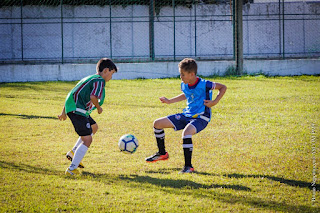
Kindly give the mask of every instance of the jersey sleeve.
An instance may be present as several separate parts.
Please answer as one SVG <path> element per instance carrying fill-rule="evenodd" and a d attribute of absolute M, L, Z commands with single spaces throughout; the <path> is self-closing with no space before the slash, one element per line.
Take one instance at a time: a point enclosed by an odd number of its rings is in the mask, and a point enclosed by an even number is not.
<path fill-rule="evenodd" d="M 91 91 L 90 96 L 93 95 L 100 99 L 101 98 L 104 87 L 104 81 L 99 79 L 95 80 L 93 82 L 93 87 Z"/>
<path fill-rule="evenodd" d="M 216 83 L 211 81 L 208 81 L 207 79 L 206 84 L 206 90 L 214 90 L 216 86 Z"/>

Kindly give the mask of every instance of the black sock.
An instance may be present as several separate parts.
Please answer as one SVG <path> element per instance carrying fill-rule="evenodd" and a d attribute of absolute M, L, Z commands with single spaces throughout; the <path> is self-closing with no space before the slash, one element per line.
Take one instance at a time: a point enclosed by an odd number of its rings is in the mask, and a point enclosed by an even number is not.
<path fill-rule="evenodd" d="M 192 140 L 191 136 L 185 136 L 183 139 L 183 146 L 185 162 L 185 166 L 192 167 L 191 160 L 192 159 L 192 155 L 193 147 Z"/>
<path fill-rule="evenodd" d="M 154 128 L 154 133 L 156 138 L 157 144 L 159 151 L 160 154 L 163 155 L 166 153 L 165 146 L 165 133 L 163 129 L 158 129 Z"/>

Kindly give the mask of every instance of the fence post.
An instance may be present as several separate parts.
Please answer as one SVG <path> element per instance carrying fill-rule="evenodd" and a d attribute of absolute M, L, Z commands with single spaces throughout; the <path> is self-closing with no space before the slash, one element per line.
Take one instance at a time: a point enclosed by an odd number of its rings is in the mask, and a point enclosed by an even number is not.
<path fill-rule="evenodd" d="M 21 33 L 21 58 L 23 62 L 24 60 L 24 52 L 23 48 L 24 50 L 23 45 L 23 0 L 19 1 L 21 2 L 20 12 L 20 16 L 21 20 L 20 21 L 21 25 L 20 23 L 21 29 L 20 27 Z"/>
<path fill-rule="evenodd" d="M 173 42 L 174 44 L 173 43 L 174 50 L 174 54 L 173 52 L 174 56 L 174 61 L 176 61 L 176 36 L 175 31 L 176 27 L 175 12 L 175 0 L 172 0 L 173 14 Z"/>
<path fill-rule="evenodd" d="M 150 58 L 153 62 L 155 58 L 154 45 L 154 22 L 155 4 L 155 0 L 150 0 L 149 9 L 149 52 Z"/>
<path fill-rule="evenodd" d="M 109 34 L 110 50 L 110 58 L 114 57 L 113 56 L 112 49 L 112 7 L 111 0 L 109 0 Z"/>
<path fill-rule="evenodd" d="M 64 46 L 63 31 L 63 0 L 60 0 L 61 17 L 61 54 L 62 60 L 61 58 L 62 65 L 64 62 Z"/>
<path fill-rule="evenodd" d="M 243 21 L 242 14 L 243 4 L 243 0 L 234 0 L 235 10 L 235 53 L 236 69 L 237 75 L 242 75 L 243 71 Z"/>
<path fill-rule="evenodd" d="M 194 12 L 194 25 L 195 25 L 194 29 L 195 33 L 194 31 L 195 35 L 194 33 L 195 41 L 195 57 L 197 57 L 197 13 L 196 9 L 197 11 L 197 6 L 195 1 L 193 0 Z"/>
<path fill-rule="evenodd" d="M 279 57 L 283 56 L 282 55 L 282 38 L 281 34 L 282 30 L 281 25 L 282 21 L 281 23 L 281 0 L 278 0 L 278 11 L 279 15 L 278 13 L 279 28 Z"/>
<path fill-rule="evenodd" d="M 285 13 L 284 15 L 285 11 L 284 4 L 284 0 L 282 0 L 282 35 L 283 41 L 283 45 L 282 49 L 283 47 L 282 53 L 283 51 L 282 55 L 282 59 L 285 59 Z"/>

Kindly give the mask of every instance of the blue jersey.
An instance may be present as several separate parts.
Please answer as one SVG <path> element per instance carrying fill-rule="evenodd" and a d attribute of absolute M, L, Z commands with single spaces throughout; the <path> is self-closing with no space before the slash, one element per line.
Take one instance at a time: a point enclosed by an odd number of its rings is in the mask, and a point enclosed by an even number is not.
<path fill-rule="evenodd" d="M 208 123 L 211 119 L 211 108 L 205 106 L 204 104 L 204 100 L 211 100 L 212 98 L 212 91 L 215 87 L 215 83 L 210 81 L 199 78 L 198 78 L 196 83 L 195 84 L 191 86 L 182 82 L 181 85 L 181 89 L 184 94 L 185 94 L 187 101 L 187 107 L 183 110 L 183 114 L 187 117 L 200 118 L 206 120 Z"/>

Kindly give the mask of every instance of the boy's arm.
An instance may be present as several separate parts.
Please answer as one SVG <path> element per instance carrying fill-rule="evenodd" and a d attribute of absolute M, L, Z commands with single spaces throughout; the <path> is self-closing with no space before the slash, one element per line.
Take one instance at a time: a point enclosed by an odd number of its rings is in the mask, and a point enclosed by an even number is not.
<path fill-rule="evenodd" d="M 218 103 L 220 100 L 224 95 L 227 89 L 228 88 L 224 85 L 219 83 L 215 83 L 215 89 L 219 90 L 218 94 L 215 99 L 211 101 L 212 100 L 204 100 L 204 105 L 210 108 Z"/>
<path fill-rule="evenodd" d="M 90 98 L 91 102 L 94 104 L 98 111 L 98 114 L 101 114 L 103 110 L 102 109 L 99 103 L 98 99 L 95 95 L 91 95 Z"/>
<path fill-rule="evenodd" d="M 159 98 L 162 103 L 166 103 L 169 104 L 181 101 L 186 100 L 186 97 L 184 93 L 181 93 L 181 94 L 173 98 L 169 99 L 168 99 L 165 97 L 161 97 Z"/>
<path fill-rule="evenodd" d="M 66 120 L 67 116 L 65 112 L 65 106 L 64 106 L 62 111 L 60 115 L 58 115 L 59 120 L 63 120 L 62 121 Z"/>

